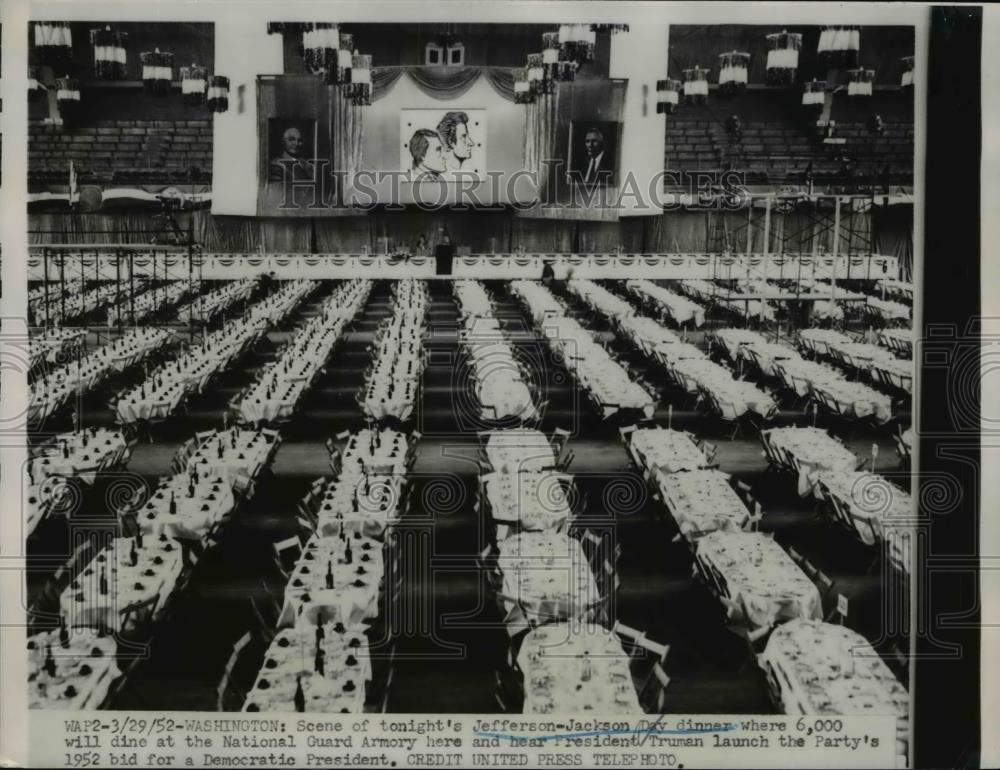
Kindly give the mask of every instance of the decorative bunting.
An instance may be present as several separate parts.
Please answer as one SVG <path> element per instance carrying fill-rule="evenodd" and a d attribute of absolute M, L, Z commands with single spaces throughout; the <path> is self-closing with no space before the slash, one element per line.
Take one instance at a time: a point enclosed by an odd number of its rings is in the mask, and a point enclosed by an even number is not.
<path fill-rule="evenodd" d="M 681 84 L 679 81 L 671 79 L 657 80 L 657 114 L 670 114 L 675 111 L 679 103 Z"/>
<path fill-rule="evenodd" d="M 875 74 L 875 70 L 865 69 L 853 69 L 848 71 L 848 96 L 871 96 L 873 92 L 873 83 Z"/>
<path fill-rule="evenodd" d="M 695 65 L 695 67 L 683 70 L 683 79 L 684 77 L 683 89 L 685 102 L 691 104 L 695 103 L 703 104 L 707 101 L 708 91 L 708 70 Z"/>
<path fill-rule="evenodd" d="M 730 95 L 745 90 L 748 80 L 748 75 L 750 55 L 746 53 L 733 51 L 719 55 L 719 65 L 720 69 L 719 80 L 720 90 L 723 94 Z"/>
<path fill-rule="evenodd" d="M 826 81 L 820 81 L 814 80 L 804 83 L 804 88 L 802 98 L 802 105 L 806 107 L 822 109 L 825 102 Z"/>
<path fill-rule="evenodd" d="M 34 40 L 35 52 L 39 63 L 57 68 L 64 69 L 71 59 L 72 47 L 72 34 L 69 22 L 34 22 Z"/>
<path fill-rule="evenodd" d="M 901 87 L 905 89 L 914 87 L 915 57 L 912 56 L 902 57 L 903 72 L 901 78 Z"/>
<path fill-rule="evenodd" d="M 214 76 L 208 79 L 207 102 L 207 106 L 213 112 L 218 113 L 227 112 L 229 104 L 229 89 L 230 81 L 228 77 L 222 76 Z"/>
<path fill-rule="evenodd" d="M 822 65 L 831 68 L 853 68 L 858 66 L 860 47 L 860 31 L 859 27 L 841 26 L 827 27 L 821 32 L 817 50 Z"/>

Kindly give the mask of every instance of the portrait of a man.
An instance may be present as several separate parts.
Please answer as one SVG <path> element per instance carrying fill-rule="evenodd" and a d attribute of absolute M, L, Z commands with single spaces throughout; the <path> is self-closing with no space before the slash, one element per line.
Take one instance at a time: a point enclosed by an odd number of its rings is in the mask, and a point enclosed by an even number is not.
<path fill-rule="evenodd" d="M 285 121 L 271 121 L 270 142 L 271 153 L 268 168 L 268 181 L 273 182 L 282 182 L 288 180 L 302 181 L 314 178 L 313 143 L 314 126 L 312 121 L 293 122 Z"/>
<path fill-rule="evenodd" d="M 446 171 L 445 153 L 440 137 L 436 131 L 428 129 L 418 129 L 411 137 L 408 146 L 412 161 L 411 170 L 411 177 L 412 181 L 440 180 L 442 173 Z"/>
<path fill-rule="evenodd" d="M 614 185 L 618 150 L 618 124 L 611 122 L 572 122 L 571 127 L 570 156 L 570 179 L 587 186 L 604 185 Z"/>
<path fill-rule="evenodd" d="M 476 143 L 469 131 L 469 115 L 463 111 L 449 111 L 442 118 L 436 128 L 445 154 L 446 170 L 455 172 L 463 170 L 463 164 L 467 163 L 472 156 Z"/>

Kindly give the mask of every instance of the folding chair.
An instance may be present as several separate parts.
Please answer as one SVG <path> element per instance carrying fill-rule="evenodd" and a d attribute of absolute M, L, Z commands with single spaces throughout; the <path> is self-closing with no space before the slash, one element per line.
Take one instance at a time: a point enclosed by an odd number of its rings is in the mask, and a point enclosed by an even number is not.
<path fill-rule="evenodd" d="M 652 673 L 639 695 L 640 704 L 646 713 L 662 713 L 664 709 L 666 692 L 671 680 L 660 662 L 656 661 L 652 667 Z"/>
<path fill-rule="evenodd" d="M 280 541 L 273 544 L 275 555 L 275 562 L 279 569 L 286 577 L 290 575 L 294 568 L 302 549 L 302 545 L 298 536 L 293 536 Z"/>

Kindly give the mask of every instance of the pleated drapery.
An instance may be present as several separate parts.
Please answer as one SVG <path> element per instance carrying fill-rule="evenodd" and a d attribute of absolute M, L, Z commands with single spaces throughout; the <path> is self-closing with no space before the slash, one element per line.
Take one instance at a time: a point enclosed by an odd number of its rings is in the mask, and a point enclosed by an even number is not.
<path fill-rule="evenodd" d="M 402 75 L 406 74 L 424 94 L 436 100 L 447 101 L 459 98 L 467 92 L 481 76 L 485 76 L 490 84 L 501 96 L 509 101 L 514 101 L 514 68 L 466 66 L 396 66 L 394 67 L 376 67 L 372 69 L 372 99 L 377 100 L 388 94 Z"/>

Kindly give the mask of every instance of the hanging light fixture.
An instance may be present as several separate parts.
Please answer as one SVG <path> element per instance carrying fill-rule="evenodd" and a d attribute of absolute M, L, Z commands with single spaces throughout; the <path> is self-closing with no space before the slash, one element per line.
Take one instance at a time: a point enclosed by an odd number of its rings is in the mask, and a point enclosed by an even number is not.
<path fill-rule="evenodd" d="M 559 27 L 558 38 L 562 53 L 561 58 L 581 64 L 593 61 L 596 42 L 596 33 L 589 24 L 564 24 Z"/>
<path fill-rule="evenodd" d="M 112 31 L 110 25 L 104 28 L 91 30 L 91 42 L 94 48 L 94 70 L 96 78 L 107 80 L 123 80 L 126 74 L 127 54 L 126 49 L 128 37 L 127 33 L 116 31 Z"/>
<path fill-rule="evenodd" d="M 848 96 L 871 96 L 873 92 L 873 83 L 875 74 L 875 70 L 865 69 L 853 69 L 848 71 Z"/>
<path fill-rule="evenodd" d="M 545 71 L 543 63 L 543 54 L 539 53 L 533 53 L 527 55 L 527 75 L 532 94 L 536 97 L 548 93 L 552 93 L 554 84 L 552 81 L 547 81 L 545 77 Z"/>
<path fill-rule="evenodd" d="M 143 84 L 147 92 L 157 96 L 166 96 L 169 92 L 172 81 L 172 74 L 173 54 L 168 52 L 162 52 L 157 48 L 152 52 L 145 52 L 141 54 Z"/>
<path fill-rule="evenodd" d="M 900 84 L 903 89 L 914 88 L 915 57 L 911 56 L 906 57 L 902 57 L 901 61 L 903 66 L 903 70 Z"/>
<path fill-rule="evenodd" d="M 685 102 L 691 104 L 698 103 L 703 104 L 707 101 L 708 91 L 708 70 L 695 65 L 695 67 L 683 70 L 683 90 Z"/>
<path fill-rule="evenodd" d="M 802 34 L 783 32 L 766 35 L 768 50 L 766 69 L 766 79 L 769 84 L 776 85 L 790 86 L 794 81 L 796 76 L 802 39 Z"/>
<path fill-rule="evenodd" d="M 720 69 L 719 80 L 720 90 L 725 94 L 730 95 L 745 90 L 748 80 L 748 71 L 750 57 L 749 53 L 733 51 L 719 55 L 719 65 Z"/>
<path fill-rule="evenodd" d="M 327 77 L 331 70 L 335 69 L 337 57 L 337 50 L 339 42 L 339 29 L 336 24 L 328 23 L 313 23 L 307 25 L 303 32 L 301 53 L 305 67 L 314 75 Z"/>
<path fill-rule="evenodd" d="M 529 72 L 527 66 L 514 71 L 514 100 L 516 104 L 530 104 L 534 102 L 534 97 L 529 79 Z"/>
<path fill-rule="evenodd" d="M 182 97 L 185 104 L 196 106 L 203 104 L 206 98 L 208 72 L 207 68 L 196 64 L 192 64 L 188 67 L 182 67 L 180 70 Z"/>
<path fill-rule="evenodd" d="M 352 72 L 354 51 L 353 34 L 341 31 L 338 38 L 338 52 L 335 79 L 334 82 L 342 86 L 346 86 L 352 83 Z"/>
<path fill-rule="evenodd" d="M 64 67 L 71 60 L 72 46 L 72 34 L 69 22 L 35 22 L 34 27 L 34 46 L 39 63 L 54 67 Z"/>
<path fill-rule="evenodd" d="M 679 103 L 679 99 L 681 88 L 681 82 L 671 79 L 657 80 L 657 114 L 670 114 L 675 111 Z"/>
<path fill-rule="evenodd" d="M 821 110 L 825 102 L 826 81 L 821 81 L 814 79 L 803 84 L 802 105 L 806 107 L 813 108 L 819 107 Z"/>
<path fill-rule="evenodd" d="M 825 66 L 831 68 L 852 68 L 858 66 L 860 46 L 860 31 L 859 27 L 843 26 L 832 26 L 824 28 L 821 32 L 817 50 L 821 63 Z"/>
<path fill-rule="evenodd" d="M 371 102 L 371 69 L 372 55 L 354 54 L 352 58 L 351 83 L 351 93 L 352 103 L 356 106 L 369 106 Z"/>
<path fill-rule="evenodd" d="M 229 91 L 230 81 L 227 76 L 213 76 L 208 79 L 207 98 L 207 105 L 210 111 L 217 113 L 227 112 L 229 104 Z"/>
<path fill-rule="evenodd" d="M 81 98 L 79 80 L 68 77 L 56 79 L 56 96 L 57 104 L 61 117 L 65 123 L 73 123 L 79 115 Z"/>

